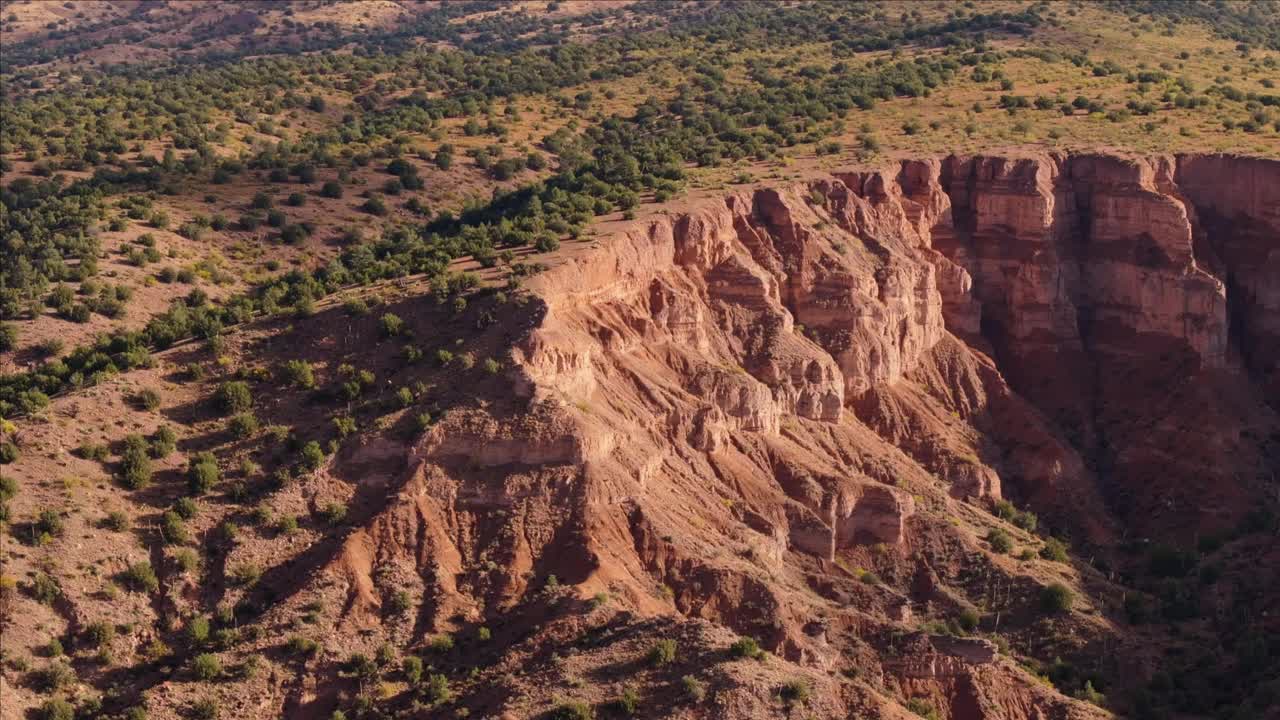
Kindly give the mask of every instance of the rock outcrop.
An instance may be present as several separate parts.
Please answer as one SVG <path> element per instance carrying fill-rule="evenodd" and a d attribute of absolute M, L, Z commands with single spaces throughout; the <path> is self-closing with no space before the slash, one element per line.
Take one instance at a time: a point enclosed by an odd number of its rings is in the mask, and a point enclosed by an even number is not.
<path fill-rule="evenodd" d="M 1118 519 L 1136 527 L 1234 516 L 1243 485 L 1266 464 L 1263 445 L 1202 430 L 1201 419 L 1244 416 L 1261 431 L 1280 430 L 1271 408 L 1280 294 L 1263 269 L 1273 267 L 1277 220 L 1274 191 L 1228 193 L 1200 174 L 1229 174 L 1222 159 L 1043 154 L 1018 157 L 953 157 L 841 172 L 775 187 L 745 189 L 638 220 L 525 284 L 537 308 L 508 362 L 512 394 L 446 414 L 413 448 L 414 478 L 379 530 L 352 540 L 353 608 L 378 601 L 367 577 L 398 571 L 369 538 L 392 535 L 412 558 L 437 611 L 418 620 L 430 629 L 516 606 L 549 575 L 585 594 L 607 591 L 643 612 L 700 617 L 757 639 L 787 661 L 832 669 L 842 661 L 839 632 L 871 637 L 879 623 L 902 623 L 935 603 L 955 603 L 942 572 L 906 560 L 922 547 L 966 543 L 929 510 L 1008 497 L 1055 519 L 1056 529 L 1082 543 L 1114 541 Z M 868 672 L 897 677 L 910 691 L 951 698 L 958 716 L 1015 717 L 1054 706 L 1063 717 L 1090 713 L 1022 680 L 984 644 L 938 640 L 891 663 L 867 658 Z M 928 584 L 898 596 L 867 596 L 844 563 L 869 552 L 902 558 L 901 584 Z M 482 558 L 508 570 L 500 576 L 467 570 Z M 1275 173 L 1275 163 L 1242 161 L 1253 174 Z"/>

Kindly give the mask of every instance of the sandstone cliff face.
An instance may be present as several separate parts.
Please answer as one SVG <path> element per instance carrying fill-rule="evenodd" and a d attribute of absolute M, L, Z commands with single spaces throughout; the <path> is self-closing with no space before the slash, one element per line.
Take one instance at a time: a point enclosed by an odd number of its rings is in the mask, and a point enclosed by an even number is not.
<path fill-rule="evenodd" d="M 1278 398 L 1270 374 L 1275 363 L 1274 274 L 1268 272 L 1277 236 L 1275 162 L 1219 157 L 1041 156 L 1018 158 L 988 157 L 948 158 L 935 175 L 927 165 L 909 180 L 915 196 L 944 192 L 952 202 L 933 227 L 934 246 L 952 262 L 970 271 L 981 317 L 978 336 L 973 333 L 972 310 L 953 300 L 956 332 L 979 348 L 989 343 L 1000 370 L 1015 389 L 1051 418 L 1102 477 L 1097 480 L 1104 492 L 1140 526 L 1169 514 L 1158 506 L 1173 504 L 1181 514 L 1197 501 L 1205 508 L 1201 520 L 1230 513 L 1242 482 L 1254 482 L 1266 460 L 1258 447 L 1228 454 L 1232 461 L 1216 466 L 1207 458 L 1224 451 L 1220 436 L 1169 428 L 1149 433 L 1152 417 L 1136 408 L 1155 403 L 1204 402 L 1207 415 L 1240 413 L 1213 393 L 1239 394 L 1251 382 L 1240 370 L 1261 376 L 1270 405 Z M 1270 423 L 1265 404 L 1247 413 Z M 1168 485 L 1138 478 L 1174 475 Z M 1023 492 L 1033 497 L 1042 483 L 1030 483 Z"/>
<path fill-rule="evenodd" d="M 1275 280 L 1280 276 L 1280 249 L 1275 245 L 1280 233 L 1280 163 L 1257 159 L 1244 159 L 1218 155 L 1178 157 L 1175 180 L 1181 193 L 1197 211 L 1196 245 L 1199 261 L 1227 285 L 1232 337 L 1245 364 L 1263 380 L 1272 399 L 1277 398 L 1277 364 L 1280 360 L 1280 285 Z"/>
<path fill-rule="evenodd" d="M 1242 418 L 1260 433 L 1277 430 L 1274 389 L 1253 393 L 1255 379 L 1273 383 L 1280 295 L 1274 275 L 1277 219 L 1274 190 L 1229 192 L 1205 176 L 1233 174 L 1224 158 L 954 157 L 838 173 L 778 187 L 746 189 L 631 224 L 527 284 L 539 310 L 509 358 L 512 396 L 449 413 L 412 448 L 412 476 L 396 504 L 344 553 L 354 619 L 381 602 L 368 578 L 386 574 L 417 579 L 434 608 L 418 620 L 422 629 L 448 629 L 451 617 L 478 618 L 519 605 L 550 574 L 587 596 L 604 590 L 644 613 L 702 618 L 757 638 L 787 661 L 832 670 L 856 656 L 861 670 L 947 704 L 953 717 L 1089 716 L 1092 710 L 1035 686 L 980 647 L 939 647 L 887 663 L 887 623 L 909 621 L 912 602 L 959 602 L 940 590 L 909 598 L 866 587 L 846 565 L 855 557 L 892 557 L 903 582 L 919 569 L 909 558 L 971 544 L 934 511 L 1009 496 L 1047 515 L 1079 544 L 1115 539 L 1117 518 L 1138 527 L 1233 515 L 1243 487 L 1269 467 L 1265 448 L 1235 434 L 1204 432 L 1204 421 Z M 885 645 L 865 654 L 834 640 L 842 632 Z M 1237 160 L 1268 183 L 1276 164 Z M 479 562 L 497 563 L 504 573 L 477 573 Z"/>

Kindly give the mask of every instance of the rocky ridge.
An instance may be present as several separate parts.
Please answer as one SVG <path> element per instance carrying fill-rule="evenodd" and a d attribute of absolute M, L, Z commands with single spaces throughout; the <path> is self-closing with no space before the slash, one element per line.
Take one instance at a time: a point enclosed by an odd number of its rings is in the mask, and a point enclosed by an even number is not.
<path fill-rule="evenodd" d="M 527 302 L 504 306 L 510 317 L 474 340 L 490 355 L 514 341 L 504 376 L 488 378 L 406 446 L 400 435 L 369 433 L 284 492 L 298 509 L 350 498 L 350 528 L 310 547 L 241 543 L 219 562 L 271 568 L 243 602 L 258 633 L 226 655 L 270 658 L 270 677 L 226 682 L 228 709 L 250 716 L 326 717 L 358 692 L 341 658 L 387 645 L 424 653 L 440 632 L 473 639 L 482 626 L 492 641 L 467 644 L 456 662 L 475 669 L 457 705 L 480 717 L 539 717 L 560 702 L 567 677 L 590 678 L 572 693 L 600 705 L 643 676 L 648 716 L 754 718 L 786 712 L 780 689 L 802 683 L 812 716 L 909 718 L 908 701 L 924 702 L 951 718 L 1090 718 L 1107 714 L 1040 681 L 1012 658 L 1072 658 L 1098 677 L 1143 683 L 1156 669 L 1122 618 L 1126 590 L 1103 567 L 1126 533 L 1173 539 L 1235 522 L 1268 487 L 1279 430 L 1276 380 L 1280 163 L 1236 157 L 1031 154 L 924 159 L 842 171 L 670 207 L 579 249 L 525 284 Z M 983 537 L 1004 528 L 1029 552 L 1043 541 L 988 513 L 1002 497 L 1040 513 L 1043 531 L 1070 539 L 1075 560 L 1062 564 L 993 553 Z M 155 717 L 176 716 L 206 689 L 152 670 L 148 703 Z M 296 631 L 301 616 L 336 644 L 311 660 L 281 657 L 280 639 Z M 1078 589 L 1076 611 L 1045 619 L 1036 598 L 1051 581 Z M 679 639 L 679 658 L 669 670 L 636 669 L 656 638 Z M 193 581 L 176 579 L 157 620 L 199 606 Z M 731 659 L 725 649 L 747 635 L 772 654 L 767 663 Z M 705 703 L 662 690 L 688 673 L 711 687 Z M 937 621 L 975 611 L 978 632 L 955 638 Z M 1009 641 L 1013 655 L 982 636 Z M 409 319 L 415 298 L 395 310 Z"/>
<path fill-rule="evenodd" d="M 1268 451 L 1112 405 L 1105 395 L 1136 372 L 1152 372 L 1151 382 L 1122 392 L 1123 399 L 1239 416 L 1242 389 L 1272 382 L 1277 290 L 1266 281 L 1276 237 L 1280 165 L 1242 158 L 1031 155 L 1024 157 L 950 157 L 840 173 L 779 187 L 749 188 L 636 223 L 530 284 L 543 314 L 514 352 L 515 409 L 454 412 L 416 445 L 419 522 L 436 579 L 448 578 L 478 557 L 498 558 L 510 571 L 485 588 L 440 583 L 446 608 L 477 617 L 524 597 L 533 579 L 553 575 L 585 594 L 608 590 L 644 612 L 703 618 L 758 638 L 790 662 L 835 668 L 851 656 L 848 637 L 875 637 L 870 628 L 929 597 L 854 597 L 836 580 L 813 595 L 815 575 L 841 574 L 842 556 L 871 548 L 896 556 L 904 573 L 920 556 L 927 535 L 950 535 L 933 512 L 1012 495 L 1088 544 L 1115 541 L 1119 521 L 1154 531 L 1164 518 L 1203 523 L 1234 517 Z M 1085 715 L 1087 706 L 1041 697 L 984 651 L 960 653 L 941 641 L 913 661 L 867 661 L 869 673 L 939 696 L 955 717 L 1022 717 L 1029 707 Z M 957 697 L 956 678 L 978 688 L 977 674 L 997 672 L 1005 693 L 1030 693 L 1016 712 L 987 697 Z M 1275 428 L 1272 392 L 1252 396 L 1248 421 Z M 474 524 L 500 507 L 526 526 L 493 534 Z M 1205 501 L 1197 509 L 1176 502 L 1195 493 Z"/>

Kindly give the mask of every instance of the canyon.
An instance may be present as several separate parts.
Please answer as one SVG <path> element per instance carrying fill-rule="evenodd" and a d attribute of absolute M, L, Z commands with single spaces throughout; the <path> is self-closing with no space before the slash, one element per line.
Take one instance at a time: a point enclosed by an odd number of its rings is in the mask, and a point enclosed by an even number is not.
<path fill-rule="evenodd" d="M 985 604 L 1004 630 L 1044 651 L 1094 659 L 1118 677 L 1149 676 L 1137 652 L 1100 658 L 1101 649 L 1130 643 L 1117 615 L 1124 591 L 1087 564 L 1065 571 L 1072 584 L 1089 588 L 1089 609 L 1045 636 L 1029 615 L 1035 588 L 1054 576 L 984 556 L 982 511 L 1004 497 L 1038 513 L 1042 528 L 1103 559 L 1133 536 L 1181 544 L 1232 525 L 1275 490 L 1277 339 L 1280 335 L 1280 162 L 1221 156 L 1040 155 L 910 159 L 882 167 L 833 172 L 778 186 L 756 186 L 670 208 L 609 235 L 527 284 L 538 306 L 512 351 L 511 395 L 449 414 L 415 444 L 402 503 L 379 518 L 342 567 L 364 592 L 351 613 L 375 617 L 374 576 L 427 577 L 438 618 L 511 612 L 549 575 L 584 597 L 604 592 L 641 614 L 712 622 L 750 636 L 796 668 L 842 669 L 869 681 L 855 700 L 815 678 L 823 716 L 842 716 L 881 694 L 927 697 L 951 717 L 1087 717 L 1097 709 L 1046 691 L 980 641 L 900 634 L 915 612 Z M 1021 588 L 999 611 L 974 574 Z M 717 717 L 754 717 L 768 698 L 757 698 Z M 506 570 L 480 579 L 466 569 L 483 560 Z M 883 585 L 860 583 L 856 566 L 874 567 Z"/>
<path fill-rule="evenodd" d="M 337 501 L 349 510 L 332 536 L 259 531 L 211 554 L 218 607 L 232 607 L 240 638 L 223 661 L 265 659 L 266 671 L 223 680 L 225 711 L 249 717 L 326 717 L 369 692 L 343 659 L 392 647 L 423 653 L 466 680 L 447 706 L 487 718 L 559 717 L 567 677 L 575 699 L 604 708 L 626 688 L 643 688 L 644 717 L 743 719 L 787 715 L 799 701 L 810 717 L 953 718 L 1097 718 L 1135 714 L 1144 688 L 1209 636 L 1230 647 L 1280 630 L 1264 612 L 1224 630 L 1246 588 L 1257 604 L 1275 601 L 1275 533 L 1229 534 L 1274 499 L 1280 420 L 1280 162 L 1237 156 L 1015 153 L 913 158 L 747 186 L 658 207 L 560 251 L 499 303 L 481 292 L 450 322 L 448 304 L 411 292 L 392 308 L 421 336 L 469 327 L 468 352 L 503 359 L 484 380 L 457 382 L 449 367 L 408 366 L 444 410 L 415 432 L 370 427 L 315 469 L 275 489 L 274 512 L 304 518 Z M 104 602 L 90 582 L 64 582 L 61 605 L 17 614 L 5 634 L 32 647 L 58 612 L 73 630 L 99 617 L 149 617 L 170 629 L 188 622 L 204 603 L 197 577 L 175 571 L 162 548 L 159 598 Z M 382 377 L 405 365 L 380 348 L 375 321 L 341 316 L 336 306 L 321 308 L 317 324 L 230 334 L 226 355 L 353 358 Z M 1148 547 L 1193 548 L 1217 537 L 1219 580 L 1193 630 L 1136 624 L 1134 607 L 1168 604 L 1162 586 L 1144 584 Z M 190 349 L 176 348 L 151 368 L 54 401 L 49 422 L 22 429 L 24 447 L 60 449 L 17 466 L 27 487 L 72 467 L 58 422 L 123 413 L 134 382 L 155 382 Z M 155 663 L 132 676 L 153 717 L 180 716 L 207 689 Z M 140 551 L 126 537 L 108 533 L 92 548 L 104 568 L 122 570 Z M 263 417 L 303 417 L 302 405 L 264 390 Z M 433 718 L 445 707 L 421 706 L 384 682 L 387 704 Z M 1056 584 L 1073 593 L 1070 611 L 1045 611 L 1042 595 Z M 321 636 L 325 648 L 299 659 L 281 637 Z M 659 666 L 644 660 L 659 639 L 677 642 L 676 659 Z M 236 588 L 227 577 L 237 566 L 267 569 L 250 588 Z M 135 654 L 159 638 L 146 631 L 128 637 Z M 115 502 L 106 485 L 85 496 L 104 508 Z M 729 649 L 752 638 L 764 659 Z M 219 538 L 214 509 L 195 521 Z M 705 699 L 689 700 L 687 677 L 703 684 Z M 1069 545 L 1069 559 L 1046 553 L 1050 541 Z"/>

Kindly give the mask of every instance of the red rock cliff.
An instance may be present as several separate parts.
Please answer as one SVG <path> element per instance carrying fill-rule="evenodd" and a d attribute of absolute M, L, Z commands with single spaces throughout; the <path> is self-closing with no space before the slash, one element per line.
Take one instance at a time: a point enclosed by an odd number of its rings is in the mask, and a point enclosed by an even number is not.
<path fill-rule="evenodd" d="M 962 583 L 977 540 L 948 521 L 1004 493 L 1040 512 L 1081 545 L 1114 539 L 1119 520 L 1139 530 L 1231 521 L 1270 465 L 1264 438 L 1280 429 L 1264 382 L 1273 368 L 1276 223 L 1275 190 L 1226 191 L 1212 177 L 1274 178 L 1278 164 L 1235 158 L 1020 157 L 952 157 L 842 172 L 782 186 L 746 189 L 633 223 L 527 283 L 540 312 L 510 357 L 514 397 L 449 412 L 413 449 L 414 474 L 399 503 L 352 543 L 345 568 L 357 590 L 352 613 L 378 602 L 367 579 L 414 564 L 435 603 L 427 628 L 517 605 L 549 574 L 589 594 L 603 589 L 645 612 L 697 617 L 755 637 L 786 660 L 830 669 L 856 655 L 863 671 L 913 692 L 939 693 L 958 717 L 1088 716 L 1091 709 L 1044 691 L 989 654 L 926 649 L 883 663 L 914 604 L 957 603 L 938 584 Z M 873 553 L 902 586 L 922 578 L 910 599 L 865 586 L 846 564 Z M 843 632 L 875 645 L 879 656 L 833 640 Z M 471 573 L 480 558 L 508 569 L 505 573 Z M 969 697 L 958 687 L 997 687 L 1002 693 Z M 833 717 L 848 711 L 834 695 L 821 700 Z M 924 558 L 953 558 L 937 570 Z"/>

